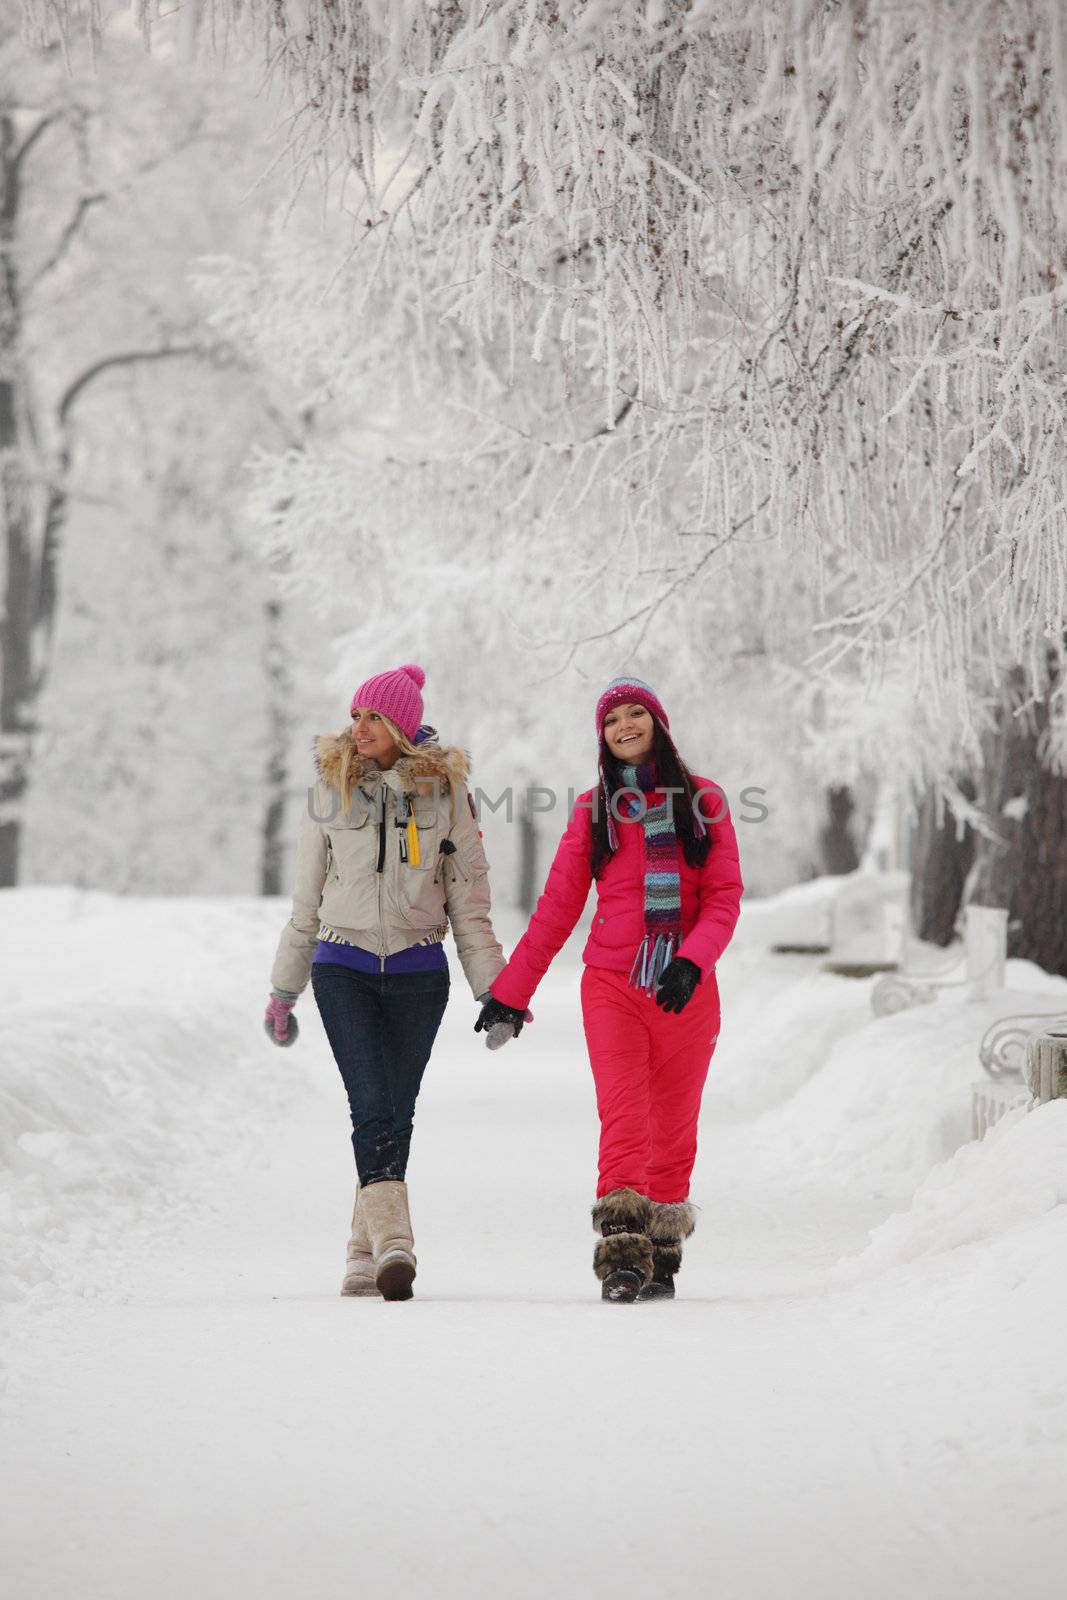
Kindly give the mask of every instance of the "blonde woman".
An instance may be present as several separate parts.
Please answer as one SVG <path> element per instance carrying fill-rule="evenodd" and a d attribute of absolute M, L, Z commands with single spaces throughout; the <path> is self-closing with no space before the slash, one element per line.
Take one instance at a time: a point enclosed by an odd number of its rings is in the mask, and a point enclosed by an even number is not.
<path fill-rule="evenodd" d="M 468 765 L 463 750 L 439 744 L 435 731 L 422 723 L 424 671 L 411 663 L 366 680 L 353 695 L 348 729 L 316 739 L 317 782 L 299 827 L 292 917 L 282 934 L 271 976 L 272 990 L 265 1021 L 272 1042 L 288 1046 L 297 1035 L 292 1009 L 309 980 L 348 1096 L 358 1184 L 341 1294 L 409 1300 L 416 1267 L 406 1182 L 415 1103 L 449 995 L 449 969 L 442 942 L 450 924 L 472 995 L 482 1000 L 505 963 L 490 920 L 488 866 L 467 785 Z"/>

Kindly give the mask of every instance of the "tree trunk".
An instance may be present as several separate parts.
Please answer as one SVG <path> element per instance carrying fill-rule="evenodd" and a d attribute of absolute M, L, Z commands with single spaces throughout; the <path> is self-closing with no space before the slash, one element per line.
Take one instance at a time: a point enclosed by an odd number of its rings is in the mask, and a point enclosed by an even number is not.
<path fill-rule="evenodd" d="M 3 619 L 0 623 L 0 888 L 15 886 L 18 880 L 23 804 L 28 785 L 30 745 L 36 700 L 32 621 L 36 609 L 39 574 L 34 550 L 20 426 L 20 357 L 22 318 L 17 262 L 17 232 L 21 177 L 14 119 L 8 111 L 0 112 L 0 389 L 0 506 L 3 514 L 6 564 Z"/>
<path fill-rule="evenodd" d="M 537 829 L 529 798 L 529 788 L 527 784 L 519 809 L 518 821 L 519 829 L 519 862 L 517 904 L 523 914 L 529 916 L 535 908 L 537 896 Z"/>
<path fill-rule="evenodd" d="M 284 634 L 284 610 L 280 599 L 271 599 L 266 604 L 266 632 L 265 673 L 267 689 L 267 802 L 264 816 L 260 880 L 260 892 L 267 897 L 286 893 L 283 871 L 286 854 L 285 814 L 288 785 L 288 767 L 293 699 L 293 682 Z"/>
<path fill-rule="evenodd" d="M 980 784 L 981 806 L 998 839 L 979 838 L 968 898 L 978 904 L 1005 907 L 1009 910 L 1008 956 L 1032 960 L 1049 972 L 1067 976 L 1067 779 L 1046 767 L 1039 754 L 1048 724 L 1048 702 L 1027 708 L 1026 714 L 1012 714 L 1022 692 L 1023 674 L 1015 671 L 995 729 L 987 741 L 987 757 Z"/>
<path fill-rule="evenodd" d="M 920 808 L 912 846 L 913 861 L 910 896 L 911 921 L 916 937 L 939 946 L 947 946 L 953 938 L 966 884 L 975 858 L 975 833 L 968 824 L 961 825 L 946 806 L 938 823 L 936 792 L 927 791 Z M 975 787 L 969 779 L 959 781 L 960 790 L 968 800 L 975 800 Z"/>
<path fill-rule="evenodd" d="M 858 868 L 860 859 L 850 823 L 855 811 L 855 802 L 851 789 L 846 786 L 832 786 L 826 791 L 827 821 L 819 835 L 824 873 L 831 875 L 849 874 Z"/>
<path fill-rule="evenodd" d="M 1067 779 L 1038 765 L 1031 775 L 1028 791 L 1029 810 L 1019 826 L 1019 872 L 1010 906 L 1013 919 L 1018 918 L 1019 926 L 1014 938 L 1009 934 L 1009 954 L 1031 960 L 1049 971 L 1067 977 Z"/>

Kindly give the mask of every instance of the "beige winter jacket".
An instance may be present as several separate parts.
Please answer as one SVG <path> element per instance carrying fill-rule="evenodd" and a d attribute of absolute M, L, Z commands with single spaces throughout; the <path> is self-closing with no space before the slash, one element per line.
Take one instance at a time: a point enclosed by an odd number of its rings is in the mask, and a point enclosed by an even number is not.
<path fill-rule="evenodd" d="M 351 746 L 350 730 L 316 739 L 315 756 L 318 777 L 299 823 L 292 916 L 282 933 L 271 975 L 273 987 L 299 994 L 307 985 L 321 922 L 347 941 L 384 959 L 450 923 L 465 974 L 475 998 L 486 992 L 506 963 L 491 925 L 487 861 L 467 788 L 467 760 L 462 750 L 428 743 L 415 756 L 401 756 L 389 771 L 354 753 L 351 770 L 354 780 L 349 812 L 341 811 L 341 766 Z M 418 832 L 420 865 L 414 867 L 406 859 L 408 796 Z"/>

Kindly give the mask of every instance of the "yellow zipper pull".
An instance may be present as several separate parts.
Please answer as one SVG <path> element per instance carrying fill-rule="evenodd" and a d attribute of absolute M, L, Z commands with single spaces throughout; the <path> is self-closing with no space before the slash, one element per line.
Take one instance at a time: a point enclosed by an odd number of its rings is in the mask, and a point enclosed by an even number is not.
<path fill-rule="evenodd" d="M 413 813 L 412 801 L 409 794 L 407 802 L 408 816 L 406 835 L 408 859 L 408 864 L 417 867 L 421 865 L 421 858 L 417 825 Z"/>

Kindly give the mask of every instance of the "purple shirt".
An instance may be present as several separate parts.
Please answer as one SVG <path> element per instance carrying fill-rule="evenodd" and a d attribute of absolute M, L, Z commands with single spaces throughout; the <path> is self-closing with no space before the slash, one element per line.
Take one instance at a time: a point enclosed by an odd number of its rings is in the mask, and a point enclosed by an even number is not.
<path fill-rule="evenodd" d="M 389 974 L 447 969 L 448 963 L 443 944 L 443 932 L 431 934 L 417 943 L 386 957 L 383 968 L 380 956 L 342 940 L 332 929 L 324 929 L 331 937 L 319 939 L 313 957 L 313 963 L 324 962 L 343 965 L 357 971 Z"/>

